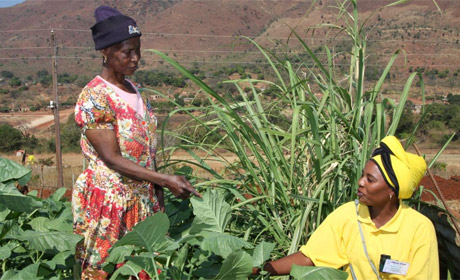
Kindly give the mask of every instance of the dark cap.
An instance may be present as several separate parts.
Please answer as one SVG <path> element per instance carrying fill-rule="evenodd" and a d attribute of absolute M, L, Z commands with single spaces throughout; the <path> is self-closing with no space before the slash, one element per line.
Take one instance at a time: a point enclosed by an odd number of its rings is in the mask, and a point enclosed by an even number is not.
<path fill-rule="evenodd" d="M 96 24 L 91 27 L 93 40 L 95 43 L 95 49 L 100 50 L 134 37 L 142 36 L 135 21 L 131 18 L 122 14 L 117 10 L 107 6 L 100 6 L 95 11 Z"/>

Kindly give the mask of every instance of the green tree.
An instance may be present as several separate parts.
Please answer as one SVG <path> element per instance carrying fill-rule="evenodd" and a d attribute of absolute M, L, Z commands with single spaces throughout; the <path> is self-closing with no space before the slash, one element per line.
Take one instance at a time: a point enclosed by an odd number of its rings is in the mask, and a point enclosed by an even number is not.
<path fill-rule="evenodd" d="M 22 82 L 19 78 L 15 77 L 14 77 L 9 81 L 9 85 L 15 87 L 19 86 L 23 83 Z"/>
<path fill-rule="evenodd" d="M 52 81 L 52 77 L 47 70 L 44 69 L 37 71 L 36 77 L 37 75 L 37 81 L 43 85 L 44 87 L 48 87 L 51 83 Z"/>
<path fill-rule="evenodd" d="M 14 74 L 13 73 L 9 71 L 3 70 L 2 72 L 1 70 L 1 75 L 2 77 L 10 79 L 14 77 Z"/>
<path fill-rule="evenodd" d="M 0 126 L 0 151 L 3 152 L 7 152 L 16 151 L 14 150 L 20 149 L 23 143 L 23 135 L 20 130 L 14 128 L 8 124 L 3 124 L 1 125 Z"/>
<path fill-rule="evenodd" d="M 185 105 L 184 98 L 180 97 L 181 96 L 177 96 L 176 98 L 175 96 L 175 101 L 179 106 L 183 107 Z"/>
<path fill-rule="evenodd" d="M 451 93 L 450 92 L 447 96 L 447 101 L 448 99 L 449 104 L 460 105 L 460 95 L 454 95 Z"/>
<path fill-rule="evenodd" d="M 396 131 L 396 134 L 399 135 L 406 133 L 410 133 L 414 130 L 415 124 L 415 120 L 414 122 L 415 117 L 413 112 L 412 111 L 413 107 L 413 103 L 409 101 L 406 102 L 408 103 L 406 103 Z"/>
<path fill-rule="evenodd" d="M 61 133 L 63 152 L 79 152 L 80 150 L 80 142 L 81 132 L 80 128 L 75 121 L 75 117 L 74 114 L 71 114 L 68 119 L 66 123 L 62 126 Z"/>

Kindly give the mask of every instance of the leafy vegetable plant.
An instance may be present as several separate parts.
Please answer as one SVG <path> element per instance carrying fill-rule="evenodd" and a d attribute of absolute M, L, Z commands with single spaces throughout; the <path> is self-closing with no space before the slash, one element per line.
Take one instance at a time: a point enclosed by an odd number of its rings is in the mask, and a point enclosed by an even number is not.
<path fill-rule="evenodd" d="M 52 196 L 46 199 L 39 199 L 36 192 L 32 192 L 27 195 L 22 194 L 16 189 L 16 184 L 25 185 L 30 178 L 31 170 L 5 158 L 0 158 L 0 249 L 1 279 L 62 279 L 71 277 L 74 259 L 75 244 L 82 238 L 72 233 L 72 216 L 70 203 L 63 200 L 65 188 L 58 189 Z"/>

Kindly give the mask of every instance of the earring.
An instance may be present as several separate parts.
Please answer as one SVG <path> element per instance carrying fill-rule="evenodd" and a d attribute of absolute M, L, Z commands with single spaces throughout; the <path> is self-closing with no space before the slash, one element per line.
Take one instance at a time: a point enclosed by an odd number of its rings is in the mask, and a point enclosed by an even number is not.
<path fill-rule="evenodd" d="M 107 61 L 107 57 L 105 56 L 103 56 L 103 63 L 105 64 Z"/>
<path fill-rule="evenodd" d="M 389 197 L 391 201 L 392 198 L 392 195 L 390 193 Z"/>

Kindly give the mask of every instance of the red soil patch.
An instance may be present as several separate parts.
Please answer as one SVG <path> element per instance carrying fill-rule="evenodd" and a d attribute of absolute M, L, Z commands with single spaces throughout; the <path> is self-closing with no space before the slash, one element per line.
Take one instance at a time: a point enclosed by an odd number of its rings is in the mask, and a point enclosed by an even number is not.
<path fill-rule="evenodd" d="M 445 179 L 441 177 L 437 176 L 433 176 L 443 196 L 446 201 L 446 204 L 449 209 L 450 213 L 460 220 L 460 176 L 453 176 L 449 179 Z M 431 190 L 440 200 L 440 195 L 437 190 L 433 182 L 429 176 L 427 176 L 422 179 L 421 185 L 425 188 Z M 436 199 L 432 194 L 428 192 L 424 192 L 422 195 L 422 200 L 433 203 Z"/>
<path fill-rule="evenodd" d="M 443 195 L 446 200 L 460 200 L 460 176 L 454 176 L 449 179 L 445 179 L 441 177 L 437 176 L 433 176 L 439 187 Z M 423 187 L 432 191 L 439 197 L 439 195 L 433 182 L 429 176 L 425 176 L 422 180 L 421 185 L 425 186 Z M 431 201 L 435 200 L 432 194 L 425 191 L 422 196 L 422 201 Z"/>

